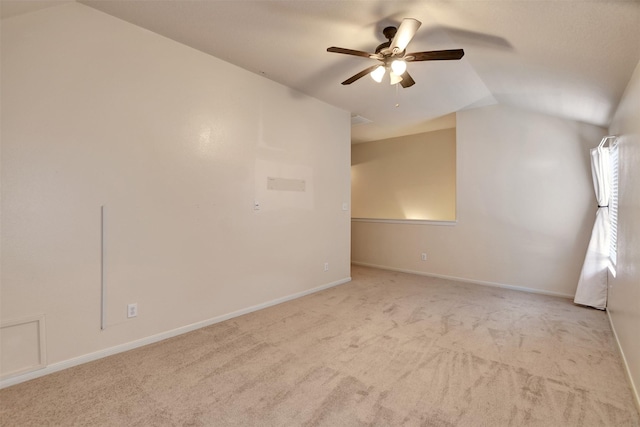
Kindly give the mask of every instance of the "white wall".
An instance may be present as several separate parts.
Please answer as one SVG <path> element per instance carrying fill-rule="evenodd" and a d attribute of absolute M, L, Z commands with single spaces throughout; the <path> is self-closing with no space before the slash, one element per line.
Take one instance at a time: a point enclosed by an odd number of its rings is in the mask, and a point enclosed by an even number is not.
<path fill-rule="evenodd" d="M 352 222 L 352 261 L 402 270 L 466 279 L 472 281 L 525 288 L 541 292 L 569 296 L 574 294 L 596 210 L 589 167 L 588 148 L 597 144 L 606 131 L 598 127 L 501 106 L 493 106 L 457 113 L 457 225 L 450 226 L 368 223 Z M 427 261 L 420 261 L 421 252 L 427 252 Z"/>
<path fill-rule="evenodd" d="M 640 400 L 638 392 L 640 388 L 640 64 L 639 62 L 617 109 L 610 128 L 610 133 L 619 136 L 619 178 L 618 251 L 616 271 L 616 277 L 609 276 L 608 310 L 634 386 L 637 403 L 640 409 Z"/>
<path fill-rule="evenodd" d="M 350 200 L 350 119 L 347 113 L 217 59 L 87 7 L 73 3 L 2 20 L 2 261 L 1 316 L 3 323 L 29 316 L 45 315 L 47 364 L 53 364 L 326 285 L 349 279 L 350 213 L 342 210 L 342 203 Z M 105 272 L 107 291 L 106 330 L 100 331 L 100 206 L 105 205 Z M 306 180 L 306 192 L 266 190 L 267 176 Z M 126 319 L 126 305 L 133 301 L 139 304 L 139 317 Z M 261 211 L 254 211 L 254 199 L 260 203 Z M 324 262 L 331 264 L 328 272 L 323 271 Z"/>

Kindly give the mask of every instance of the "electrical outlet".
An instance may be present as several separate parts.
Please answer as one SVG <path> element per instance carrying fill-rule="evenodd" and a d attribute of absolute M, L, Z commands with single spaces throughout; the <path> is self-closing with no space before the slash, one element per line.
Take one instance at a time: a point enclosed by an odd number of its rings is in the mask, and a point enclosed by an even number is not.
<path fill-rule="evenodd" d="M 259 201 L 254 201 L 254 209 L 255 211 L 259 211 L 261 208 L 260 209 L 260 205 Z"/>
<path fill-rule="evenodd" d="M 127 309 L 127 317 L 130 318 L 137 317 L 138 313 L 138 308 L 137 303 L 131 303 L 133 304 L 128 304 Z"/>
<path fill-rule="evenodd" d="M 326 262 L 324 264 L 324 270 L 325 272 L 329 270 L 329 264 L 330 263 Z"/>
<path fill-rule="evenodd" d="M 426 253 L 422 253 L 421 255 L 421 259 L 422 261 L 426 261 L 427 259 L 427 255 Z"/>
<path fill-rule="evenodd" d="M 348 209 L 348 203 L 346 202 L 345 201 L 342 205 L 342 210 L 344 211 L 348 211 L 349 207 Z"/>

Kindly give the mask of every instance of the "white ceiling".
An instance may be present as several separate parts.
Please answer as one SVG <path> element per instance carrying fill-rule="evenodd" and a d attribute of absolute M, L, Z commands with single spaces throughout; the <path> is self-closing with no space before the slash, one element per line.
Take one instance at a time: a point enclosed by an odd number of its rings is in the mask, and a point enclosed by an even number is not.
<path fill-rule="evenodd" d="M 421 132 L 434 128 L 432 120 L 447 116 L 435 123 L 450 123 L 450 113 L 470 108 L 499 103 L 606 127 L 640 57 L 640 1 L 563 0 L 425 1 L 416 0 L 318 1 L 253 1 L 177 0 L 163 1 L 79 0 L 84 4 L 185 44 L 373 121 L 352 127 L 352 141 L 359 142 Z M 372 52 L 383 41 L 382 30 L 385 26 L 397 24 L 405 17 L 417 18 L 423 23 L 407 51 L 464 48 L 465 56 L 461 61 L 410 62 L 409 70 L 417 84 L 408 89 L 378 83 L 366 77 L 347 87 L 339 83 L 372 64 L 375 60 L 326 52 L 326 47 L 335 46 Z M 3 1 L 3 17 L 13 15 L 25 1 Z"/>

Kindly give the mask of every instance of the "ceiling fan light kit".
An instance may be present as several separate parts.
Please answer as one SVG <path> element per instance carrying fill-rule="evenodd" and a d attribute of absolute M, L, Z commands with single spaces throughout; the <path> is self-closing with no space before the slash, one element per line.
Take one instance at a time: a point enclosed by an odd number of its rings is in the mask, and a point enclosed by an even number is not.
<path fill-rule="evenodd" d="M 406 70 L 407 66 L 405 61 L 401 59 L 395 59 L 391 64 L 391 68 L 394 73 L 398 75 L 402 75 Z"/>
<path fill-rule="evenodd" d="M 389 75 L 390 77 L 390 84 L 393 85 L 399 83 L 401 83 L 403 79 L 401 75 L 396 74 L 395 72 L 391 71 Z"/>
<path fill-rule="evenodd" d="M 370 75 L 373 80 L 379 83 L 381 82 L 385 74 L 385 67 L 382 65 L 380 65 L 371 72 Z"/>
<path fill-rule="evenodd" d="M 328 52 L 338 53 L 374 59 L 380 61 L 382 65 L 375 65 L 362 71 L 342 82 L 342 85 L 348 85 L 368 74 L 379 84 L 386 73 L 386 69 L 390 69 L 389 75 L 391 85 L 399 83 L 405 88 L 412 86 L 416 83 L 407 71 L 407 62 L 442 60 L 460 60 L 464 55 L 464 51 L 460 49 L 433 51 L 418 52 L 406 54 L 406 47 L 413 38 L 421 24 L 417 19 L 405 18 L 398 28 L 392 26 L 384 28 L 383 34 L 387 40 L 376 48 L 375 53 L 369 53 L 362 51 L 329 46 Z"/>

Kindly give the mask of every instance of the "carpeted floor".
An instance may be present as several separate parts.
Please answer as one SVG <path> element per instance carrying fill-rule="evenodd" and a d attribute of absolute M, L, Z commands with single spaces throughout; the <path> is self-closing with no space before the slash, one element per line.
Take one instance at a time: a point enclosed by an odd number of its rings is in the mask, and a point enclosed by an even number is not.
<path fill-rule="evenodd" d="M 0 391 L 0 426 L 86 425 L 91 426 L 365 426 L 640 426 L 640 421 L 605 312 L 573 305 L 569 300 L 354 266 L 350 283 L 189 333 L 175 338 L 63 371 Z"/>

